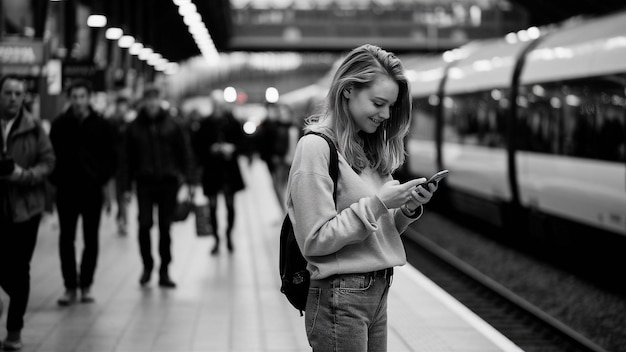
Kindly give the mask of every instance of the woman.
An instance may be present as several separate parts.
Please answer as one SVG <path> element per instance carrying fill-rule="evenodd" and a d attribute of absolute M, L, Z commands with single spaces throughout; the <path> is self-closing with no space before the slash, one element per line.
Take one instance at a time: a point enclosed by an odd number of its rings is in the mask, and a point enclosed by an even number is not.
<path fill-rule="evenodd" d="M 422 214 L 422 205 L 428 203 L 437 185 L 429 185 L 429 189 L 419 186 L 425 179 L 415 179 L 402 184 L 392 179 L 392 174 L 404 161 L 405 153 L 403 140 L 408 132 L 411 113 L 409 90 L 401 62 L 392 54 L 373 45 L 363 45 L 351 51 L 337 70 L 327 97 L 325 112 L 308 119 L 304 130 L 324 133 L 335 141 L 339 156 L 336 204 L 333 200 L 333 182 L 328 174 L 329 148 L 325 140 L 315 135 L 304 136 L 298 143 L 288 182 L 287 207 L 300 248 L 308 263 L 311 280 L 305 315 L 308 340 L 314 351 L 385 351 L 387 347 L 387 298 L 393 267 L 406 264 L 406 255 L 399 235 Z"/>

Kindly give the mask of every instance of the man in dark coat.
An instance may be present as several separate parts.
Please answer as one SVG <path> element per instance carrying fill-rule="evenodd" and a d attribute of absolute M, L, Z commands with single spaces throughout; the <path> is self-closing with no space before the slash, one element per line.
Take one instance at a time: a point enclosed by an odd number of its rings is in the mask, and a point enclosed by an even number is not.
<path fill-rule="evenodd" d="M 56 186 L 56 200 L 60 229 L 59 247 L 62 273 L 66 293 L 57 301 L 60 306 L 67 306 L 77 302 L 77 290 L 80 289 L 82 303 L 89 303 L 94 301 L 91 290 L 94 278 L 99 249 L 99 228 L 104 201 L 105 185 L 112 178 L 117 166 L 117 159 L 114 144 L 114 134 L 111 124 L 90 106 L 90 99 L 93 89 L 88 81 L 74 80 L 66 90 L 71 105 L 53 121 L 50 132 L 50 136 L 57 158 L 57 164 L 49 180 Z M 75 243 L 78 217 L 82 217 L 84 247 L 80 264 L 80 272 L 77 268 Z"/>
<path fill-rule="evenodd" d="M 177 285 L 171 280 L 168 269 L 172 259 L 170 230 L 178 191 L 183 183 L 191 184 L 193 179 L 192 155 L 186 130 L 163 108 L 160 90 L 155 87 L 149 87 L 144 91 L 143 104 L 136 119 L 130 123 L 126 132 L 125 151 L 122 164 L 126 180 L 123 185 L 128 193 L 134 181 L 138 201 L 139 233 L 139 245 L 144 268 L 139 282 L 143 286 L 149 282 L 154 265 L 152 254 L 150 232 L 153 225 L 153 207 L 158 206 L 158 216 L 160 269 L 159 286 L 166 288 L 173 288 Z"/>
<path fill-rule="evenodd" d="M 216 210 L 217 206 L 217 197 L 219 193 L 223 194 L 226 202 L 227 212 L 227 227 L 226 232 L 227 248 L 231 253 L 234 249 L 232 241 L 232 232 L 235 217 L 234 196 L 236 192 L 243 189 L 244 185 L 238 162 L 242 142 L 244 137 L 241 123 L 236 120 L 223 99 L 220 93 L 214 91 L 211 97 L 213 105 L 213 112 L 201 122 L 200 127 L 194 137 L 194 147 L 199 165 L 202 169 L 202 185 L 204 194 L 209 198 L 212 225 L 216 240 L 211 253 L 216 255 L 219 251 L 219 240 Z"/>
<path fill-rule="evenodd" d="M 6 324 L 8 334 L 3 344 L 5 350 L 20 350 L 23 346 L 21 335 L 30 289 L 30 263 L 36 244 L 39 225 L 46 203 L 45 180 L 55 166 L 55 155 L 48 136 L 40 124 L 39 120 L 32 116 L 24 107 L 25 83 L 22 79 L 12 76 L 5 76 L 0 81 L 0 182 L 0 286 L 8 295 L 10 299 Z"/>

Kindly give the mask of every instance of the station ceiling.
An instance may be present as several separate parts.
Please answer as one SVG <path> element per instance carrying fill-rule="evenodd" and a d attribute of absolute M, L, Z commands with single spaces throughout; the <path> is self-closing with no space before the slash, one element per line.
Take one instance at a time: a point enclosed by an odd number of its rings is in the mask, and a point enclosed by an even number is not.
<path fill-rule="evenodd" d="M 107 16 L 112 23 L 118 23 L 132 31 L 142 40 L 171 61 L 180 61 L 201 54 L 177 10 L 177 6 L 171 0 L 109 0 L 105 1 L 95 0 L 78 0 L 100 8 Z M 528 10 L 530 24 L 539 26 L 559 22 L 578 15 L 599 15 L 626 8 L 625 0 L 509 0 Z M 207 27 L 218 51 L 229 51 L 228 41 L 232 33 L 231 6 L 230 0 L 193 0 L 198 12 L 201 16 Z"/>

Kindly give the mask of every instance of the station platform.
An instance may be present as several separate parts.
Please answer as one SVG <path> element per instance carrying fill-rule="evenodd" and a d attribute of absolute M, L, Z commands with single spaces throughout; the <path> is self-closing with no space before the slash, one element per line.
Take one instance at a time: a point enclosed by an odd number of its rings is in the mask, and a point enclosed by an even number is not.
<path fill-rule="evenodd" d="M 170 270 L 172 278 L 179 286 L 175 289 L 160 289 L 156 283 L 156 275 L 147 287 L 141 288 L 138 282 L 142 269 L 137 240 L 136 203 L 131 203 L 129 234 L 121 237 L 117 232 L 113 214 L 104 214 L 101 225 L 99 261 L 92 289 L 96 303 L 59 307 L 56 302 L 63 292 L 63 288 L 58 251 L 58 222 L 55 214 L 46 216 L 42 221 L 31 271 L 31 295 L 22 336 L 25 345 L 22 351 L 53 352 L 106 352 L 179 351 L 183 352 L 218 351 L 231 352 L 284 351 L 310 351 L 305 334 L 304 320 L 279 291 L 278 262 L 278 241 L 283 212 L 273 190 L 270 176 L 264 163 L 255 159 L 241 163 L 246 189 L 236 195 L 236 223 L 233 234 L 235 251 L 229 254 L 224 246 L 217 256 L 208 254 L 213 244 L 213 237 L 196 237 L 193 214 L 185 222 L 175 223 L 172 229 L 173 262 Z M 408 264 L 396 269 L 389 297 L 388 350 L 393 352 L 414 351 L 443 352 L 519 352 L 519 348 L 451 297 Z M 0 291 L 0 297 L 5 303 L 5 313 L 1 320 L 0 339 L 5 337 L 7 295 Z M 225 219 L 224 204 L 220 198 L 218 217 Z M 78 252 L 83 249 L 79 223 Z"/>

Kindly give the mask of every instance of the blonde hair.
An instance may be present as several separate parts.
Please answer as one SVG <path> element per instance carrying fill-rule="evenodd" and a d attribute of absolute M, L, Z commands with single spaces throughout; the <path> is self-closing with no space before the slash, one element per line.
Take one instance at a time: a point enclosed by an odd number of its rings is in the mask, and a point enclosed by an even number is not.
<path fill-rule="evenodd" d="M 403 164 L 405 159 L 404 137 L 408 134 L 411 115 L 411 104 L 409 88 L 401 61 L 393 54 L 373 45 L 365 44 L 352 50 L 343 61 L 335 73 L 326 100 L 323 112 L 309 117 L 306 122 L 305 132 L 313 130 L 323 132 L 334 138 L 338 149 L 354 170 L 359 173 L 368 166 L 384 175 L 390 174 Z M 360 89 L 370 87 L 379 75 L 386 75 L 398 84 L 399 90 L 397 99 L 390 111 L 390 118 L 384 121 L 374 133 L 359 132 L 350 114 L 347 100 L 342 92 L 353 88 Z"/>

